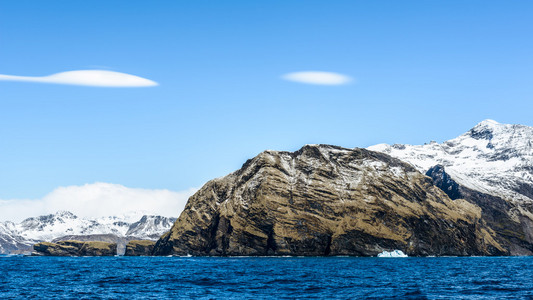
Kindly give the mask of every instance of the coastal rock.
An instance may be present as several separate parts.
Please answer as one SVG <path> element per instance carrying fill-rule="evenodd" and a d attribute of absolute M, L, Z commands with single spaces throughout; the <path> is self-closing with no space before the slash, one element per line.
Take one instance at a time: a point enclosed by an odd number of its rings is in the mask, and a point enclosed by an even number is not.
<path fill-rule="evenodd" d="M 482 219 L 496 233 L 495 238 L 512 255 L 533 255 L 533 127 L 521 125 L 502 124 L 492 120 L 484 120 L 470 130 L 456 138 L 440 143 L 433 142 L 422 145 L 391 145 L 383 144 L 372 146 L 367 149 L 384 153 L 409 163 L 419 171 L 431 177 L 434 183 L 449 195 L 451 199 L 463 199 L 481 208 Z"/>
<path fill-rule="evenodd" d="M 113 256 L 117 254 L 117 245 L 114 243 L 110 243 L 95 241 L 87 241 L 89 242 L 69 240 L 71 241 L 61 241 L 56 243 L 42 242 L 34 245 L 32 255 L 37 256 Z"/>
<path fill-rule="evenodd" d="M 446 171 L 444 166 L 437 165 L 427 170 L 426 175 L 433 179 L 434 184 L 447 193 L 452 200 L 459 199 L 464 199 L 480 207 L 482 219 L 489 225 L 496 234 L 495 239 L 503 246 L 508 249 L 511 255 L 533 255 L 533 221 L 531 221 L 531 213 L 528 214 L 528 210 L 520 209 L 524 206 L 524 202 L 519 205 L 511 201 L 507 201 L 497 196 L 473 190 L 456 182 Z"/>
<path fill-rule="evenodd" d="M 126 245 L 126 249 L 124 255 L 127 256 L 151 256 L 155 245 L 155 241 L 145 240 L 132 240 Z"/>
<path fill-rule="evenodd" d="M 69 235 L 60 237 L 52 240 L 52 244 L 61 241 L 73 240 L 82 241 L 97 241 L 109 243 L 113 243 L 117 244 L 117 255 L 124 255 L 126 248 L 126 244 L 130 241 L 134 240 L 138 240 L 141 238 L 134 236 L 119 236 L 112 234 L 95 234 L 93 235 Z M 155 243 L 156 238 L 153 242 Z"/>
<path fill-rule="evenodd" d="M 296 255 L 300 256 L 335 255 L 374 256 L 384 251 L 395 249 L 401 250 L 410 256 L 433 255 L 504 255 L 509 253 L 494 238 L 494 232 L 482 221 L 479 207 L 461 199 L 453 201 L 426 176 L 410 165 L 388 155 L 363 149 L 349 149 L 325 145 L 308 145 L 295 152 L 266 151 L 247 161 L 240 170 L 209 182 L 190 198 L 184 210 L 169 232 L 160 238 L 153 251 L 153 255 L 198 255 L 233 256 Z"/>

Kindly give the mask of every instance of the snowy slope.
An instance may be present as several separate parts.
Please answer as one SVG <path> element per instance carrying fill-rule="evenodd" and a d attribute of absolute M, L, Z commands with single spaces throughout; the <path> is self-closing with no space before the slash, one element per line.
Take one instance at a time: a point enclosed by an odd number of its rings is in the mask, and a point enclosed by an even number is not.
<path fill-rule="evenodd" d="M 145 215 L 137 222 L 131 224 L 126 232 L 126 236 L 142 237 L 145 239 L 158 239 L 160 236 L 171 228 L 176 219 L 159 216 L 149 216 Z"/>
<path fill-rule="evenodd" d="M 501 197 L 514 202 L 533 202 L 533 127 L 519 125 L 501 124 L 492 120 L 485 120 L 464 134 L 454 139 L 440 143 L 433 142 L 423 145 L 409 145 L 397 144 L 393 145 L 381 144 L 369 147 L 368 149 L 385 153 L 410 163 L 420 171 L 424 173 L 430 168 L 438 164 L 444 166 L 447 173 L 458 183 L 471 189 Z"/>
<path fill-rule="evenodd" d="M 15 223 L 7 221 L 7 222 L 0 223 L 0 253 L 8 253 L 15 250 L 27 248 L 26 240 L 18 234 Z"/>
<path fill-rule="evenodd" d="M 129 237 L 133 236 L 139 239 L 156 239 L 161 235 L 170 229 L 175 219 L 161 216 L 143 216 L 135 222 L 132 220 L 132 216 L 114 216 L 98 218 L 81 218 L 67 211 L 63 211 L 55 214 L 29 218 L 17 224 L 9 221 L 5 222 L 0 222 L 0 253 L 4 253 L 16 250 L 24 250 L 36 243 L 42 241 L 49 241 L 66 236 L 79 236 L 111 234 L 120 237 Z"/>

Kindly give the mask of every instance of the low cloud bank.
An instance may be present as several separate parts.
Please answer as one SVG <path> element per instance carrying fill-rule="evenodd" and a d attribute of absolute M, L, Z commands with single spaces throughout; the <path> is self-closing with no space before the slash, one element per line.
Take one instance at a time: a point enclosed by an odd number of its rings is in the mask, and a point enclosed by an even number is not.
<path fill-rule="evenodd" d="M 0 200 L 0 221 L 11 221 L 18 222 L 30 217 L 55 213 L 59 211 L 69 211 L 81 217 L 97 217 L 117 215 L 128 215 L 137 216 L 145 214 L 151 214 L 172 217 L 178 217 L 184 208 L 189 197 L 197 191 L 196 187 L 177 192 L 163 189 L 155 190 L 149 189 L 129 188 L 118 184 L 102 183 L 95 183 L 78 186 L 70 186 L 57 188 L 42 198 L 33 200 L 14 199 L 10 200 Z"/>

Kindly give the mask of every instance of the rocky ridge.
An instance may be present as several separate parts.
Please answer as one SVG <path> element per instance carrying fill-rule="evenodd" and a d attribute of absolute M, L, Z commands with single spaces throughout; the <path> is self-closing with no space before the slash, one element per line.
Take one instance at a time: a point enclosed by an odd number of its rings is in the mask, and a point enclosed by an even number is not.
<path fill-rule="evenodd" d="M 497 234 L 499 241 L 514 255 L 533 255 L 533 126 L 502 124 L 492 120 L 485 120 L 457 138 L 441 143 L 432 142 L 424 145 L 390 145 L 382 144 L 370 147 L 368 149 L 382 152 L 405 161 L 432 178 L 435 184 L 448 194 L 451 199 L 464 199 L 482 208 L 482 217 Z"/>
<path fill-rule="evenodd" d="M 388 154 L 411 164 L 421 172 L 425 173 L 431 168 L 437 165 L 444 167 L 451 178 L 466 188 L 499 197 L 514 202 L 533 203 L 533 127 L 521 125 L 501 124 L 492 120 L 484 120 L 467 132 L 456 138 L 441 143 L 433 142 L 422 145 L 415 145 L 397 144 L 393 145 L 381 144 L 369 147 L 368 149 Z"/>
<path fill-rule="evenodd" d="M 426 176 L 410 165 L 388 155 L 363 149 L 349 149 L 325 145 L 308 145 L 295 152 L 266 151 L 246 162 L 240 170 L 209 182 L 190 198 L 184 210 L 169 232 L 162 236 L 155 245 L 153 255 L 341 255 L 374 256 L 385 250 L 399 249 L 410 255 L 505 255 L 510 251 L 498 242 L 496 234 L 481 217 L 481 207 L 461 199 L 452 200 Z"/>

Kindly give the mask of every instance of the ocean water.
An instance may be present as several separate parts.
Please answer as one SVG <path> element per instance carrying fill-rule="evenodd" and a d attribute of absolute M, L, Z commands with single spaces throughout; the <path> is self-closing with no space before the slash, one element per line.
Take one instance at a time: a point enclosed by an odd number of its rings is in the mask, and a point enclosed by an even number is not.
<path fill-rule="evenodd" d="M 122 299 L 202 298 L 207 299 L 292 299 L 299 298 L 352 299 L 356 298 L 375 299 L 488 299 L 533 299 L 533 257 L 484 257 L 394 258 L 351 258 L 346 257 L 310 258 L 255 258 L 134 257 L 44 257 L 0 256 L 0 299 L 59 298 L 93 299 L 97 298 Z"/>

